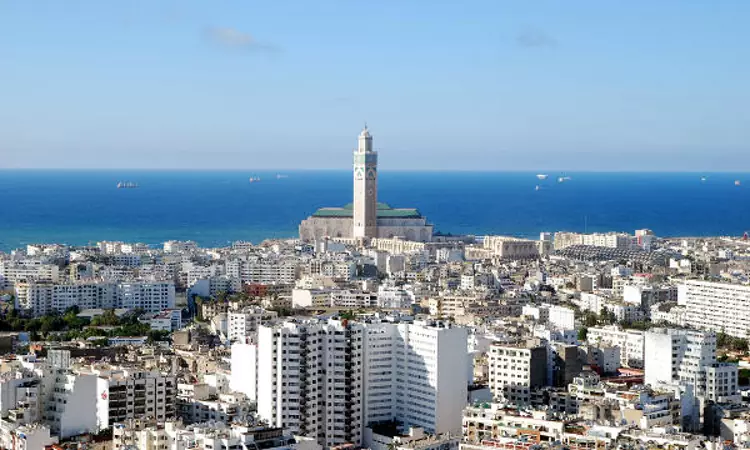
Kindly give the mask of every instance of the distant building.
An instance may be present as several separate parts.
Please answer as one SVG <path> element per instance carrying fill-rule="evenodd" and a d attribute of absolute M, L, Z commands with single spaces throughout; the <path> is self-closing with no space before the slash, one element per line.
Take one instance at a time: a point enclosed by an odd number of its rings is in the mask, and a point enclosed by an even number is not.
<path fill-rule="evenodd" d="M 378 193 L 377 178 L 377 152 L 372 149 L 372 138 L 366 126 L 359 136 L 357 149 L 354 153 L 354 167 L 353 171 L 354 183 L 353 202 L 343 207 L 328 207 L 317 210 L 313 215 L 302 221 L 299 227 L 300 240 L 311 242 L 329 237 L 334 238 L 388 238 L 401 237 L 409 241 L 428 242 L 432 240 L 433 228 L 417 210 L 412 208 L 393 208 L 386 204 L 377 202 Z"/>

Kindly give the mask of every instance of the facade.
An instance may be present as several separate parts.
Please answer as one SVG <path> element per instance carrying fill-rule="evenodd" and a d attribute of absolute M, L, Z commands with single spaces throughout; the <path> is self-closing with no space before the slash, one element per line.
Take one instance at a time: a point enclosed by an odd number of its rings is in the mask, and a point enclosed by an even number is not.
<path fill-rule="evenodd" d="M 621 365 L 625 367 L 636 368 L 643 368 L 644 362 L 644 332 L 639 330 L 628 330 L 622 329 L 615 325 L 610 326 L 596 327 L 589 328 L 587 334 L 587 343 L 592 344 L 608 343 L 620 348 Z"/>
<path fill-rule="evenodd" d="M 455 327 L 439 322 L 427 323 L 365 323 L 365 359 L 363 373 L 365 384 L 364 388 L 365 426 L 395 419 L 409 426 L 418 427 L 432 434 L 460 432 L 461 412 L 467 402 L 468 369 L 471 362 L 468 357 L 467 345 L 468 335 L 465 328 Z"/>
<path fill-rule="evenodd" d="M 316 320 L 292 321 L 260 326 L 256 364 L 237 362 L 245 372 L 257 368 L 257 395 L 259 416 L 274 426 L 284 427 L 294 433 L 317 438 L 320 445 L 329 446 L 350 442 L 358 445 L 362 443 L 364 428 L 368 425 L 396 419 L 408 425 L 422 428 L 430 433 L 459 432 L 461 412 L 466 403 L 469 365 L 466 329 L 439 323 L 353 323 L 331 319 L 327 323 Z M 252 389 L 252 376 L 248 376 L 248 384 Z M 255 350 L 249 350 L 244 354 L 251 356 Z"/>
<path fill-rule="evenodd" d="M 16 307 L 36 316 L 65 311 L 68 307 L 77 306 L 81 309 L 109 309 L 120 308 L 133 309 L 140 308 L 148 312 L 157 312 L 175 307 L 175 287 L 172 281 L 89 282 L 78 282 L 70 284 L 56 284 L 49 282 L 27 281 L 18 281 L 15 286 L 16 300 Z"/>
<path fill-rule="evenodd" d="M 257 342 L 257 334 L 258 326 L 262 323 L 276 318 L 279 314 L 274 311 L 267 311 L 258 307 L 247 307 L 241 310 L 228 313 L 228 339 L 232 342 L 249 343 L 253 343 Z"/>
<path fill-rule="evenodd" d="M 417 210 L 412 208 L 400 209 L 391 207 L 384 203 L 378 203 L 377 182 L 377 155 L 372 146 L 372 137 L 366 126 L 358 138 L 358 147 L 354 153 L 353 186 L 353 203 L 342 207 L 321 208 L 300 223 L 299 229 L 300 239 L 306 242 L 310 242 L 327 238 L 382 238 L 389 239 L 400 237 L 408 241 L 428 242 L 432 240 L 433 228 Z"/>
<path fill-rule="evenodd" d="M 558 232 L 554 234 L 554 250 L 561 250 L 571 246 L 580 245 L 592 246 L 619 249 L 625 250 L 631 248 L 634 241 L 633 236 L 625 233 L 598 233 L 586 234 L 566 232 Z"/>
<path fill-rule="evenodd" d="M 489 386 L 494 398 L 501 401 L 516 405 L 522 406 L 531 405 L 531 390 L 547 385 L 547 364 L 548 360 L 547 353 L 547 346 L 537 342 L 531 341 L 512 345 L 496 343 L 492 344 L 489 354 Z"/>
<path fill-rule="evenodd" d="M 109 428 L 116 422 L 121 422 L 125 420 L 143 417 L 153 417 L 162 422 L 175 416 L 176 394 L 176 381 L 174 376 L 165 376 L 157 372 L 112 368 L 103 368 L 92 371 L 97 377 L 97 422 L 99 431 Z"/>
<path fill-rule="evenodd" d="M 738 370 L 736 364 L 718 363 L 716 357 L 716 336 L 714 332 L 670 329 L 654 329 L 645 333 L 645 383 L 654 386 L 665 384 L 688 385 L 692 387 L 696 397 L 704 401 L 712 401 L 718 403 L 739 403 L 738 384 Z"/>
<path fill-rule="evenodd" d="M 317 438 L 319 444 L 328 447 L 349 443 L 358 443 L 362 441 L 363 413 L 363 381 L 361 375 L 363 360 L 362 344 L 364 331 L 361 325 L 333 320 L 325 324 L 316 321 L 296 322 L 288 321 L 272 326 L 261 325 L 257 352 L 258 414 L 272 426 L 281 427 L 293 433 Z"/>
<path fill-rule="evenodd" d="M 513 260 L 520 259 L 535 259 L 539 257 L 539 246 L 538 241 L 502 236 L 485 236 L 483 243 L 483 247 L 491 251 L 493 255 L 501 259 L 509 259 Z"/>
<path fill-rule="evenodd" d="M 685 324 L 698 328 L 712 330 L 718 332 L 723 332 L 729 335 L 746 339 L 750 337 L 750 323 L 747 319 L 750 315 L 750 286 L 690 280 L 680 287 L 680 303 L 686 307 Z"/>

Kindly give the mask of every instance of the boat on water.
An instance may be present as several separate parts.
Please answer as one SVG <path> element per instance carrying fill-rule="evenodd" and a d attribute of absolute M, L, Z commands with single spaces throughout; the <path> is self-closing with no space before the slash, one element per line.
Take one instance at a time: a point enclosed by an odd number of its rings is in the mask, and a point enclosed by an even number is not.
<path fill-rule="evenodd" d="M 288 175 L 281 174 L 277 174 L 276 177 L 278 179 L 283 179 L 288 178 Z"/>
<path fill-rule="evenodd" d="M 560 183 L 562 183 L 571 180 L 571 177 L 565 176 L 563 177 L 559 177 L 557 181 Z"/>
<path fill-rule="evenodd" d="M 249 180 L 250 183 L 258 182 L 261 181 L 260 177 L 250 177 Z"/>
<path fill-rule="evenodd" d="M 535 191 L 539 191 L 540 190 L 540 186 L 538 185 L 535 186 Z"/>
<path fill-rule="evenodd" d="M 138 184 L 133 182 L 122 182 L 122 181 L 117 183 L 117 187 L 118 189 L 122 189 L 137 188 L 138 186 Z"/>
<path fill-rule="evenodd" d="M 700 178 L 701 182 L 705 182 L 707 179 L 707 177 L 703 176 Z"/>
<path fill-rule="evenodd" d="M 537 174 L 536 177 L 540 180 L 544 180 L 548 178 L 548 175 L 546 174 Z"/>
<path fill-rule="evenodd" d="M 740 186 L 741 184 L 740 180 L 735 180 L 734 184 L 736 185 L 734 186 Z"/>

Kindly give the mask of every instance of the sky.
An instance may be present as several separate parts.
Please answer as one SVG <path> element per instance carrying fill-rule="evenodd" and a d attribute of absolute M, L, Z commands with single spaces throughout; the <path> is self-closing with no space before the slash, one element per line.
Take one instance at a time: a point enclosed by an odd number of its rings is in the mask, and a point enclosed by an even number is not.
<path fill-rule="evenodd" d="M 0 168 L 348 169 L 358 133 L 367 122 L 384 170 L 569 170 L 750 171 L 750 1 L 690 1 L 396 0 L 86 1 L 0 0 Z"/>

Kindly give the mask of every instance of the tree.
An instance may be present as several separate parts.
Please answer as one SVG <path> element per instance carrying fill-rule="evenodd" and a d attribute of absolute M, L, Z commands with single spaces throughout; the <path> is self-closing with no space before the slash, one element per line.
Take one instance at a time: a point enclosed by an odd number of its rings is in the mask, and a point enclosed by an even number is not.
<path fill-rule="evenodd" d="M 578 339 L 580 342 L 584 342 L 586 341 L 588 332 L 588 328 L 586 327 L 581 327 L 578 331 Z"/>

